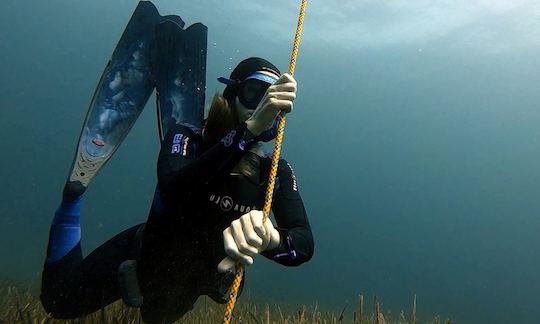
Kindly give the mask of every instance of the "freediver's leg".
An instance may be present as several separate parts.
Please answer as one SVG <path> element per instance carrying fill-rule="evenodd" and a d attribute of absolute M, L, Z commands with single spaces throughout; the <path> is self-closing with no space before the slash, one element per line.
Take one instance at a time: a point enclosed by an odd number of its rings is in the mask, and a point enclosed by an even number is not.
<path fill-rule="evenodd" d="M 41 301 L 46 311 L 56 318 L 73 318 L 83 316 L 96 311 L 120 298 L 121 294 L 118 279 L 118 267 L 125 260 L 137 258 L 140 247 L 140 231 L 143 227 L 144 223 L 132 227 L 118 234 L 99 247 L 84 259 L 82 257 L 80 241 L 66 254 L 58 259 L 54 258 L 48 258 L 43 270 L 42 279 Z M 63 232 L 51 230 L 50 242 L 61 241 Z M 54 245 L 49 244 L 49 249 Z"/>
<path fill-rule="evenodd" d="M 192 309 L 195 302 L 200 294 L 197 288 L 197 279 L 199 271 L 193 268 L 191 261 L 197 253 L 192 244 L 192 237 L 180 228 L 171 225 L 171 217 L 176 217 L 170 210 L 166 209 L 161 201 L 159 191 L 156 187 L 153 203 L 150 210 L 143 237 L 140 258 L 138 263 L 137 274 L 140 291 L 143 297 L 143 302 L 140 308 L 141 315 L 145 323 L 170 323 L 180 318 L 187 312 Z M 184 248 L 178 247 L 185 244 Z"/>
<path fill-rule="evenodd" d="M 219 304 L 224 304 L 228 302 L 230 297 L 231 290 L 232 284 L 235 278 L 235 272 L 222 273 L 218 273 L 217 268 L 209 269 L 207 273 L 201 280 L 198 286 L 201 293 L 208 296 L 215 302 Z M 245 277 L 245 272 L 238 291 L 237 298 L 241 296 L 246 278 Z"/>
<path fill-rule="evenodd" d="M 193 294 L 194 289 L 181 289 L 183 293 L 178 293 L 178 289 L 175 293 L 167 295 L 162 298 L 145 299 L 141 309 L 140 307 L 141 316 L 144 322 L 150 324 L 166 324 L 171 323 L 183 317 L 188 312 L 193 309 L 194 305 L 200 294 Z"/>
<path fill-rule="evenodd" d="M 65 185 L 61 206 L 56 211 L 51 226 L 49 236 L 49 240 L 45 265 L 54 263 L 61 259 L 71 251 L 75 249 L 80 240 L 81 235 L 80 222 L 80 206 L 82 198 L 82 194 L 85 188 L 75 183 Z"/>
<path fill-rule="evenodd" d="M 155 294 L 145 299 L 141 309 L 141 314 L 144 321 L 149 324 L 158 323 L 171 323 L 179 319 L 192 309 L 199 296 L 203 295 L 207 295 L 217 303 L 224 304 L 229 301 L 230 289 L 235 276 L 235 273 L 222 274 L 217 272 L 217 268 L 196 271 L 192 270 L 180 275 L 185 277 L 184 284 L 174 289 L 166 288 L 162 290 L 156 289 L 156 291 L 161 291 L 161 294 Z M 238 298 L 242 295 L 245 279 L 245 277 L 239 289 Z"/>

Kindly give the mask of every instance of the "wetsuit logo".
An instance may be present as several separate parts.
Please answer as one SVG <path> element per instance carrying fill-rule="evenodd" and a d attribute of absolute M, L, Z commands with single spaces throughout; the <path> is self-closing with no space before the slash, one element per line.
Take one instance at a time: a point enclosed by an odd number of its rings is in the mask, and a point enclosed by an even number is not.
<path fill-rule="evenodd" d="M 223 143 L 225 147 L 228 147 L 232 145 L 234 141 L 234 137 L 236 134 L 236 130 L 233 130 L 227 134 L 222 140 L 222 144 Z"/>
<path fill-rule="evenodd" d="M 233 200 L 228 196 L 226 196 L 221 199 L 220 206 L 222 210 L 227 211 L 231 210 L 233 206 Z"/>
<path fill-rule="evenodd" d="M 182 134 L 175 134 L 173 138 L 173 144 L 171 148 L 171 153 L 174 154 L 178 153 L 182 153 L 183 157 L 187 155 L 187 144 L 188 146 L 189 137 L 185 136 Z"/>
<path fill-rule="evenodd" d="M 183 136 L 183 134 L 175 134 L 173 138 L 173 144 L 171 149 L 171 153 L 173 154 L 180 153 L 181 149 L 181 145 L 180 144 L 182 140 Z"/>
<path fill-rule="evenodd" d="M 231 210 L 238 211 L 243 213 L 246 212 L 246 213 L 257 208 L 254 206 L 252 207 L 239 204 L 234 202 L 234 200 L 229 196 L 219 196 L 212 194 L 211 194 L 209 198 L 209 201 L 215 203 L 215 204 L 220 206 L 220 209 L 226 212 L 231 211 Z"/>
<path fill-rule="evenodd" d="M 297 180 L 291 165 L 287 162 L 287 164 L 291 172 L 291 174 L 293 182 L 293 188 L 291 188 L 295 191 L 298 191 Z"/>

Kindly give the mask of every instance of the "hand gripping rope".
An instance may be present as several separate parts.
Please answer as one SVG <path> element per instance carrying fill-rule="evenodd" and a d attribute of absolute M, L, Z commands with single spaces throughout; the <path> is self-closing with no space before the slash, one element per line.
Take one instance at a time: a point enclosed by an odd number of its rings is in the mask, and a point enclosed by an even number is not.
<path fill-rule="evenodd" d="M 265 202 L 263 210 L 263 224 L 268 219 L 271 207 L 275 182 L 280 155 L 282 142 L 284 135 L 284 130 L 286 122 L 284 115 L 281 114 L 277 117 L 279 118 L 278 131 L 275 141 L 273 154 L 271 163 L 271 167 L 265 199 Z M 231 319 L 241 281 L 244 273 L 244 267 L 241 263 L 237 263 L 236 268 L 236 273 L 235 278 L 232 284 L 232 290 L 230 294 L 230 298 L 224 315 L 223 324 L 229 324 Z M 302 0 L 298 21 L 288 73 L 293 75 L 294 73 L 303 24 L 307 2 L 307 0 Z"/>

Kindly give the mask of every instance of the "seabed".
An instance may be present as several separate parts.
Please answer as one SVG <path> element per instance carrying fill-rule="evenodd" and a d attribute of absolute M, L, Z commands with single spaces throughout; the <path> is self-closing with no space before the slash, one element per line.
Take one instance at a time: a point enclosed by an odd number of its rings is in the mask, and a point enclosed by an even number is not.
<path fill-rule="evenodd" d="M 358 304 L 353 306 L 349 304 L 336 312 L 322 311 L 319 305 L 299 305 L 292 311 L 285 311 L 284 308 L 291 309 L 290 305 L 285 306 L 256 303 L 247 294 L 237 302 L 231 323 L 260 324 L 328 324 L 341 323 L 364 324 L 418 324 L 422 323 L 435 324 L 447 324 L 454 323 L 449 319 L 441 320 L 440 316 L 436 315 L 430 319 L 421 320 L 416 317 L 416 294 L 412 298 L 411 305 L 408 311 L 401 310 L 398 314 L 388 310 L 384 311 L 381 303 L 376 296 L 367 304 L 362 293 L 358 297 Z M 38 292 L 34 289 L 23 290 L 12 284 L 0 284 L 0 324 L 10 324 L 14 323 L 29 324 L 59 323 L 82 324 L 92 323 L 136 324 L 143 323 L 139 313 L 138 309 L 127 307 L 122 301 L 118 301 L 88 316 L 70 320 L 60 320 L 50 317 L 41 306 Z M 225 309 L 225 305 L 217 304 L 207 297 L 202 295 L 195 305 L 194 309 L 175 323 L 192 323 L 201 324 L 222 322 Z"/>

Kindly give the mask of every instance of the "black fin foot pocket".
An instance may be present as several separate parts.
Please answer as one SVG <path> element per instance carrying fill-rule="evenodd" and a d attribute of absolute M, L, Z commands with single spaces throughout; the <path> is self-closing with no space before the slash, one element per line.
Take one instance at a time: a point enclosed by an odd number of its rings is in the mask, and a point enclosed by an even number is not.
<path fill-rule="evenodd" d="M 79 181 L 67 181 L 64 187 L 63 194 L 63 199 L 67 201 L 73 201 L 83 195 L 86 189 L 86 187 Z"/>

